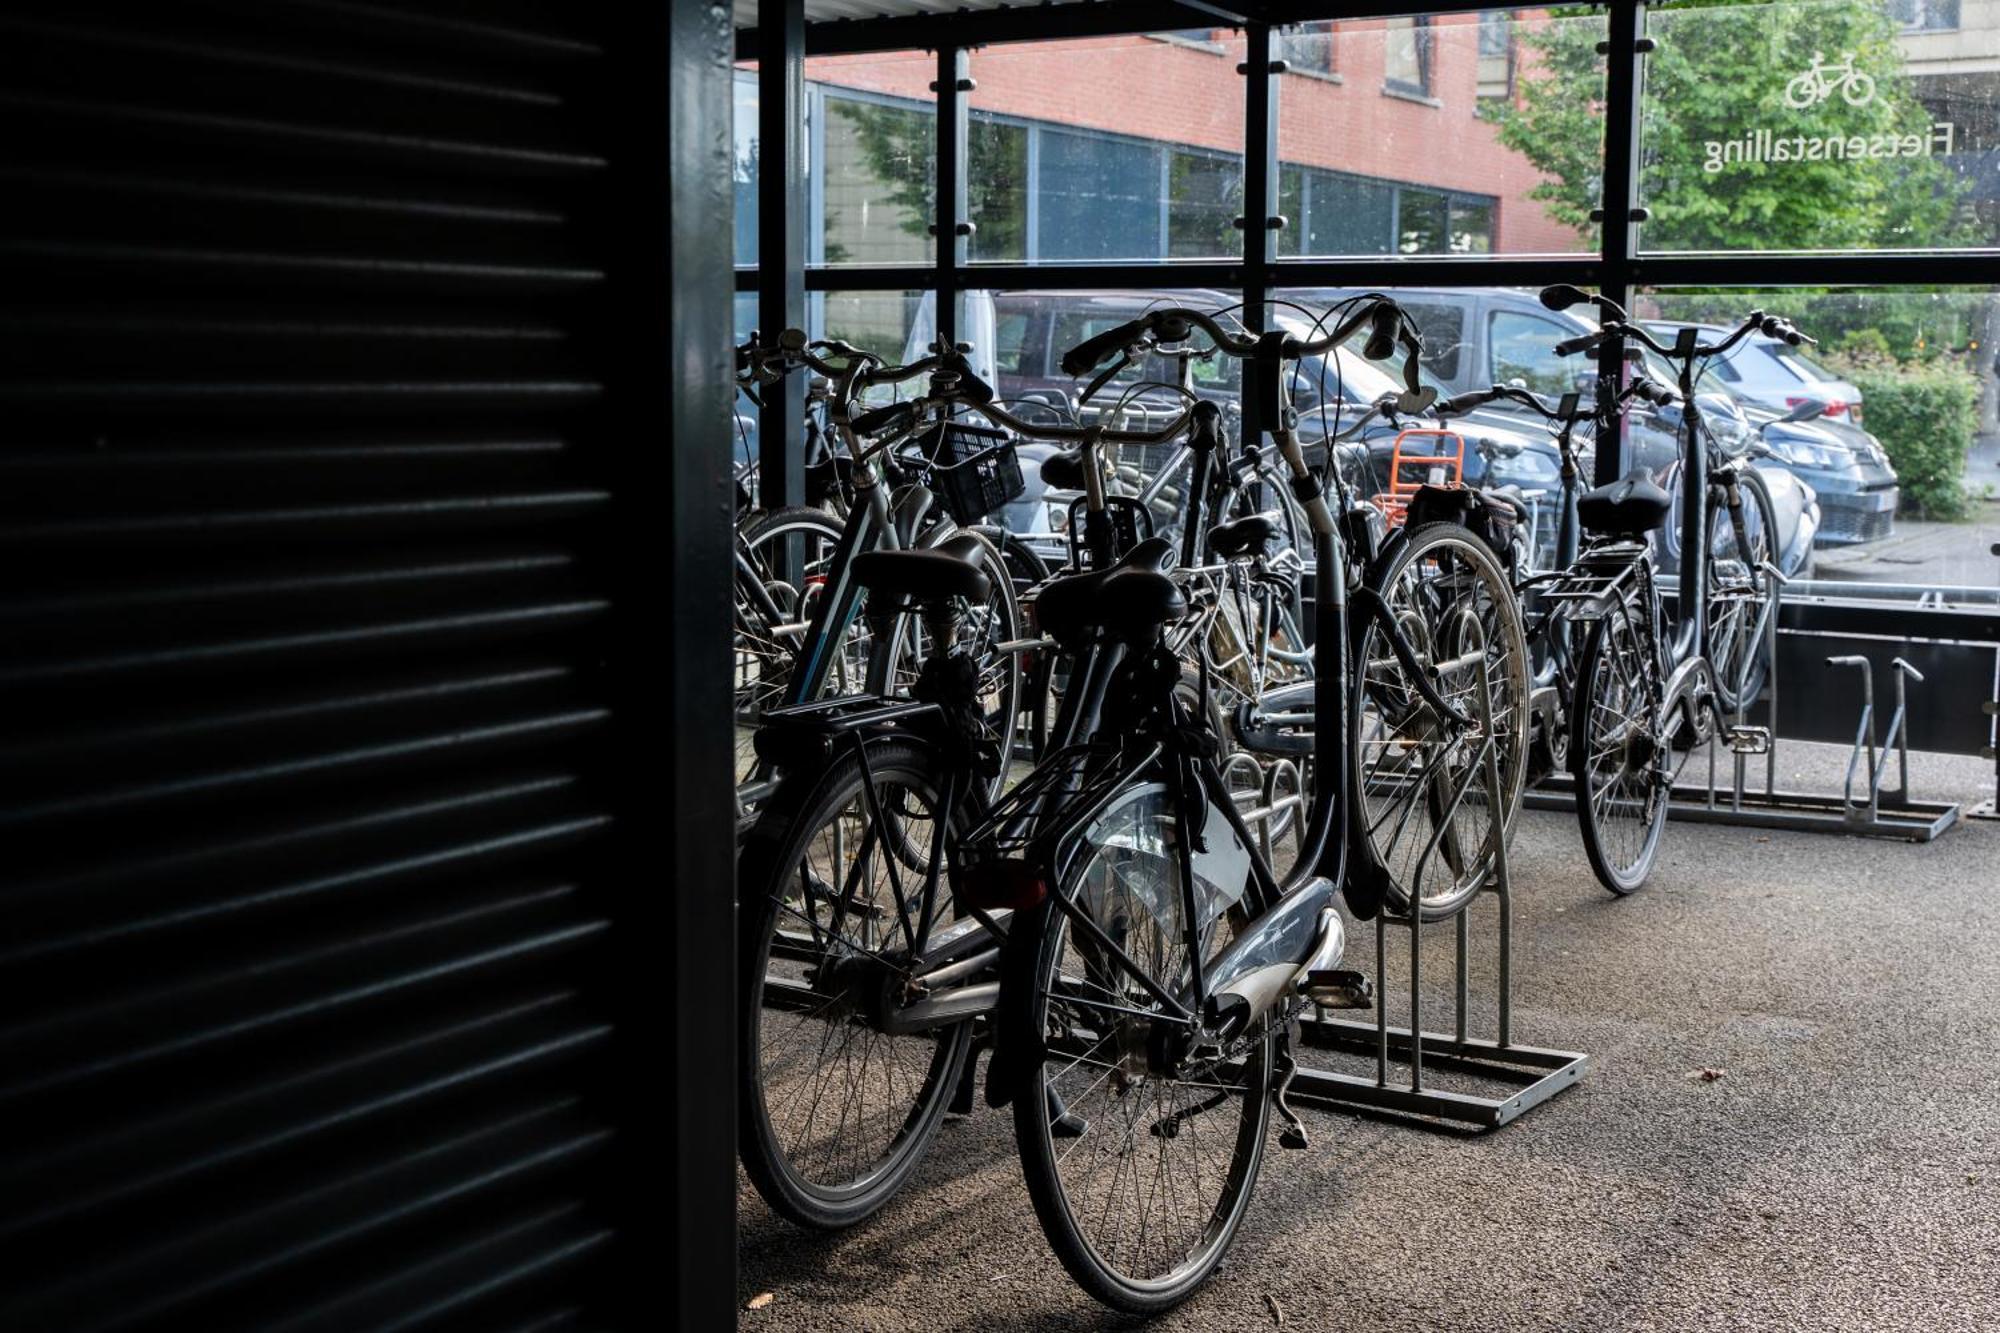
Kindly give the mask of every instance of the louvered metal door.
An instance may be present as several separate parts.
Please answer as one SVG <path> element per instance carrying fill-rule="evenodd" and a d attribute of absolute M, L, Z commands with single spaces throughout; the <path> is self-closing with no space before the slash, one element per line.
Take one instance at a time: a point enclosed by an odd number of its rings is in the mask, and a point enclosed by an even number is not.
<path fill-rule="evenodd" d="M 600 1197 L 615 1118 L 607 1112 L 615 1016 L 602 988 L 616 885 L 609 866 L 607 575 L 606 230 L 602 23 L 615 7 L 298 0 L 134 6 L 11 3 L 0 18 L 0 303 L 0 784 L 0 1328 L 553 1328 L 581 1326 L 616 1229 Z"/>

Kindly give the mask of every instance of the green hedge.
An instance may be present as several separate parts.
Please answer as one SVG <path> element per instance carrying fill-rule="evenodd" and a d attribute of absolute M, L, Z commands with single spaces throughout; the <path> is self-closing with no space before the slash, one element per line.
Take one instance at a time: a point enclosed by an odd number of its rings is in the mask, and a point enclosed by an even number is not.
<path fill-rule="evenodd" d="M 1978 394 L 1977 379 L 1959 367 L 1941 362 L 1899 365 L 1872 357 L 1843 358 L 1842 371 L 1863 393 L 1865 427 L 1881 441 L 1899 477 L 1904 510 L 1934 519 L 1957 519 L 1969 510 L 1964 484 L 1966 456 L 1976 431 Z"/>

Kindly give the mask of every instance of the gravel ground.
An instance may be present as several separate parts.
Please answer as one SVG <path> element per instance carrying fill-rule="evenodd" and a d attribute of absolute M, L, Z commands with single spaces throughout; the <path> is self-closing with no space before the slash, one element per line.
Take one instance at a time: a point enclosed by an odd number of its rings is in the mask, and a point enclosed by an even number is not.
<path fill-rule="evenodd" d="M 1589 1052 L 1594 1064 L 1578 1086 L 1491 1135 L 1443 1133 L 1335 1111 L 1304 1110 L 1314 1145 L 1296 1153 L 1270 1145 L 1250 1215 L 1217 1279 L 1159 1329 L 1989 1329 L 2000 1327 L 2000 1113 L 1994 1068 L 2000 1013 L 2000 824 L 1967 823 L 1926 846 L 1675 823 L 1649 887 L 1614 901 L 1589 876 L 1571 816 L 1526 813 L 1514 847 L 1516 1040 Z M 773 1298 L 740 1318 L 744 1329 L 1102 1329 L 1128 1326 L 1082 1297 L 1053 1260 L 1025 1198 L 1007 1115 L 984 1110 L 947 1124 L 910 1190 L 871 1222 L 838 1237 L 806 1235 L 773 1218 L 746 1183 L 740 1194 L 741 1299 Z M 1973 801 L 1993 790 L 1990 762 L 1916 755 L 1912 782 L 1920 797 Z M 1838 787 L 1842 749 L 1788 745 L 1780 781 Z M 1474 988 L 1491 996 L 1491 902 L 1475 908 Z M 1449 978 L 1449 931 L 1431 931 L 1426 980 Z M 1350 932 L 1350 966 L 1372 953 L 1372 936 Z M 1426 997 L 1433 1028 L 1449 1013 L 1446 991 Z"/>

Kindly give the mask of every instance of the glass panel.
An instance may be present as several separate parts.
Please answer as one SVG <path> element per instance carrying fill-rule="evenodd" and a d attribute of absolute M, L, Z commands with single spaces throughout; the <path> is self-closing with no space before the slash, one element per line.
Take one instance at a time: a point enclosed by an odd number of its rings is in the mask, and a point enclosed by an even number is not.
<path fill-rule="evenodd" d="M 1551 18 L 1546 10 L 1435 15 L 1427 19 L 1341 21 L 1282 30 L 1282 46 L 1293 69 L 1332 68 L 1339 51 L 1338 77 L 1284 77 L 1279 100 L 1281 257 L 1318 257 L 1381 254 L 1574 254 L 1595 249 L 1598 228 L 1588 219 L 1601 191 L 1603 60 L 1595 49 L 1608 30 L 1601 14 Z"/>
<path fill-rule="evenodd" d="M 808 262 L 815 265 L 928 263 L 934 260 L 935 243 L 928 231 L 935 217 L 935 96 L 928 88 L 936 73 L 936 60 L 924 52 L 814 57 L 806 61 L 808 132 Z"/>
<path fill-rule="evenodd" d="M 1150 35 L 997 45 L 973 53 L 974 91 L 969 94 L 969 193 L 975 230 L 968 248 L 973 262 L 1041 262 L 1166 259 L 1227 259 L 1239 256 L 1242 242 L 1233 222 L 1242 211 L 1242 83 L 1234 68 L 1245 52 L 1240 36 L 1219 27 Z"/>
<path fill-rule="evenodd" d="M 759 94 L 755 63 L 738 65 L 733 84 L 732 176 L 734 197 L 734 263 L 738 266 L 756 266 L 758 254 L 758 235 L 757 184 Z"/>
<path fill-rule="evenodd" d="M 1990 500 L 2000 476 L 2000 446 L 1995 443 L 1994 347 L 2000 332 L 2000 291 L 1957 288 L 1730 292 L 1655 291 L 1642 296 L 1634 309 L 1665 342 L 1684 323 L 1719 335 L 1754 307 L 1790 318 L 1820 345 L 1798 349 L 1755 335 L 1739 346 L 1704 381 L 1742 422 L 1777 501 L 1803 510 L 1808 531 L 1787 572 L 1809 572 L 1818 591 L 1913 598 L 1935 589 L 2000 587 L 2000 561 L 1990 551 L 2000 536 L 2000 512 Z"/>
<path fill-rule="evenodd" d="M 921 356 L 930 339 L 928 325 L 929 295 L 918 292 L 833 291 L 808 294 L 808 332 L 814 337 L 840 338 L 896 364 Z"/>
<path fill-rule="evenodd" d="M 1036 258 L 1055 260 L 1132 258 L 1160 253 L 1160 216 L 1163 205 L 1160 146 L 1091 132 L 1074 132 L 1044 127 L 1041 131 L 1039 161 L 1035 182 Z"/>
<path fill-rule="evenodd" d="M 1641 200 L 1652 215 L 1642 229 L 1643 248 L 1656 252 L 1958 248 L 2000 244 L 2000 181 L 1990 159 L 2000 144 L 2000 25 L 1959 29 L 1956 5 L 1934 7 L 1934 0 L 1820 0 L 1663 10 L 1647 19 L 1658 49 L 1646 64 Z"/>
<path fill-rule="evenodd" d="M 970 111 L 968 118 L 968 207 L 975 230 L 968 246 L 973 258 L 1020 262 L 1026 259 L 1030 127 L 1026 123 L 1000 118 L 984 111 Z"/>

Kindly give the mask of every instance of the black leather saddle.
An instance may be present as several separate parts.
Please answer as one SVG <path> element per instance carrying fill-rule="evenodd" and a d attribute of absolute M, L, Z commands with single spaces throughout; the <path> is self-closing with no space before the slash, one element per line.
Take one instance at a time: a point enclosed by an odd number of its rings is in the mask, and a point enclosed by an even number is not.
<path fill-rule="evenodd" d="M 1277 515 L 1270 513 L 1258 513 L 1217 524 L 1209 530 L 1208 537 L 1210 548 L 1214 554 L 1224 559 L 1264 554 L 1269 543 L 1278 531 Z"/>
<path fill-rule="evenodd" d="M 1051 488 L 1069 490 L 1082 490 L 1086 487 L 1081 450 L 1073 449 L 1055 453 L 1046 458 L 1041 465 L 1040 474 L 1045 484 Z"/>
<path fill-rule="evenodd" d="M 991 593 L 991 579 L 981 566 L 986 544 L 972 534 L 959 534 L 933 548 L 863 552 L 853 558 L 852 571 L 857 583 L 874 593 L 888 597 L 907 598 L 920 602 L 936 602 L 955 595 L 979 603 Z"/>
<path fill-rule="evenodd" d="M 1639 536 L 1663 526 L 1671 509 L 1671 499 L 1663 489 L 1640 474 L 1634 473 L 1614 482 L 1589 490 L 1579 497 L 1577 504 L 1579 519 L 1583 526 L 1593 531 L 1616 536 Z"/>
<path fill-rule="evenodd" d="M 1154 536 L 1139 543 L 1119 561 L 1105 570 L 1074 574 L 1053 581 L 1040 591 L 1036 604 L 1041 629 L 1062 643 L 1073 642 L 1100 628 L 1128 641 L 1143 641 L 1160 627 L 1185 615 L 1188 607 L 1183 593 L 1167 572 L 1175 566 L 1175 553 L 1169 540 Z"/>

